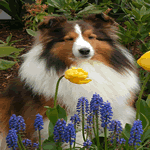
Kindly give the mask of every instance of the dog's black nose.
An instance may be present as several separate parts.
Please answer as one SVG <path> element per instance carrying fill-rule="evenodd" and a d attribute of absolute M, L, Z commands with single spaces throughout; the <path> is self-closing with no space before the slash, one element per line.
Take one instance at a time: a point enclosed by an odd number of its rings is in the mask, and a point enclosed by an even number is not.
<path fill-rule="evenodd" d="M 90 51 L 91 50 L 87 48 L 83 48 L 78 51 L 83 55 L 88 55 Z"/>

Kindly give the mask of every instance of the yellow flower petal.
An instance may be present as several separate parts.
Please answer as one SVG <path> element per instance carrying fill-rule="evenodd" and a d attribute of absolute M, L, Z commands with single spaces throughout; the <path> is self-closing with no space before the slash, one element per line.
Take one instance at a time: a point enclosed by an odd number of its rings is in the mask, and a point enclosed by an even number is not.
<path fill-rule="evenodd" d="M 143 68 L 148 71 L 150 71 L 150 51 L 147 52 L 140 57 L 137 61 L 138 64 Z"/>
<path fill-rule="evenodd" d="M 69 80 L 70 82 L 78 84 L 85 84 L 90 82 L 92 80 L 90 79 L 86 79 L 88 76 L 88 72 L 85 71 L 81 68 L 76 69 L 76 67 L 72 67 L 72 68 L 67 70 L 65 73 L 65 78 Z"/>

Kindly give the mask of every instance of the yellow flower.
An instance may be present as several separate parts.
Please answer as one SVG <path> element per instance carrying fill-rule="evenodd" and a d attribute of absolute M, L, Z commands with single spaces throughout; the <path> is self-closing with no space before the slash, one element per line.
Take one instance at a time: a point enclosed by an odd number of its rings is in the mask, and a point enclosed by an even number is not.
<path fill-rule="evenodd" d="M 138 64 L 143 68 L 148 71 L 150 71 L 150 51 L 147 52 L 140 57 L 137 61 Z"/>
<path fill-rule="evenodd" d="M 85 84 L 90 82 L 92 80 L 90 79 L 86 79 L 88 76 L 88 72 L 85 71 L 81 68 L 76 69 L 76 67 L 72 67 L 72 68 L 67 70 L 65 73 L 65 78 L 69 80 L 70 82 L 78 84 Z"/>

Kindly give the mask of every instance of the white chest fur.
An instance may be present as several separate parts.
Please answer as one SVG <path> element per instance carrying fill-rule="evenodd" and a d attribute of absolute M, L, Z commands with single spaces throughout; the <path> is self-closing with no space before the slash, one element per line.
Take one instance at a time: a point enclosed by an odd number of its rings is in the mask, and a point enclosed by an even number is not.
<path fill-rule="evenodd" d="M 58 96 L 58 100 L 61 100 L 67 107 L 72 115 L 76 112 L 76 105 L 80 97 L 84 96 L 90 101 L 94 93 L 98 94 L 102 97 L 104 101 L 108 100 L 111 104 L 114 113 L 113 118 L 123 121 L 122 122 L 124 126 L 126 122 L 131 123 L 133 122 L 135 115 L 134 109 L 127 105 L 127 101 L 131 96 L 131 92 L 136 94 L 139 90 L 138 77 L 134 73 L 127 69 L 126 68 L 127 72 L 122 75 L 117 72 L 110 67 L 106 66 L 102 63 L 90 60 L 83 62 L 78 64 L 77 66 L 82 68 L 89 73 L 89 78 L 93 80 L 87 84 L 79 84 L 81 85 L 71 83 L 67 79 L 63 78 L 60 83 L 59 87 Z M 19 74 L 21 76 L 21 80 L 25 80 L 26 84 L 33 88 L 33 92 L 36 94 L 43 94 L 48 100 L 50 97 L 54 97 L 56 85 L 59 77 L 58 77 L 54 68 L 51 68 L 49 72 L 45 68 L 46 65 L 44 60 L 39 60 L 38 58 L 42 50 L 42 45 L 37 45 L 39 46 L 34 47 L 31 51 L 24 55 L 26 61 L 22 65 L 20 69 Z"/>

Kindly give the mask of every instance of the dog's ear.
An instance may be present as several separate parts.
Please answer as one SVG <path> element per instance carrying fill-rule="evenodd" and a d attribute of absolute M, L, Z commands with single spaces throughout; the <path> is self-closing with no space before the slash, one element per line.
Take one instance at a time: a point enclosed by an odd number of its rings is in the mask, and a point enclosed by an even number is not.
<path fill-rule="evenodd" d="M 45 28 L 51 28 L 56 27 L 56 26 L 61 24 L 67 21 L 66 17 L 65 16 L 57 17 L 50 16 L 46 16 L 45 18 L 44 16 L 44 21 L 42 22 L 38 25 L 38 29 L 41 30 Z"/>
<path fill-rule="evenodd" d="M 99 13 L 101 14 L 92 14 L 87 16 L 83 18 L 84 21 L 90 23 L 94 26 L 98 28 L 102 26 L 107 27 L 113 26 L 117 26 L 118 24 L 110 17 L 103 13 Z"/>

